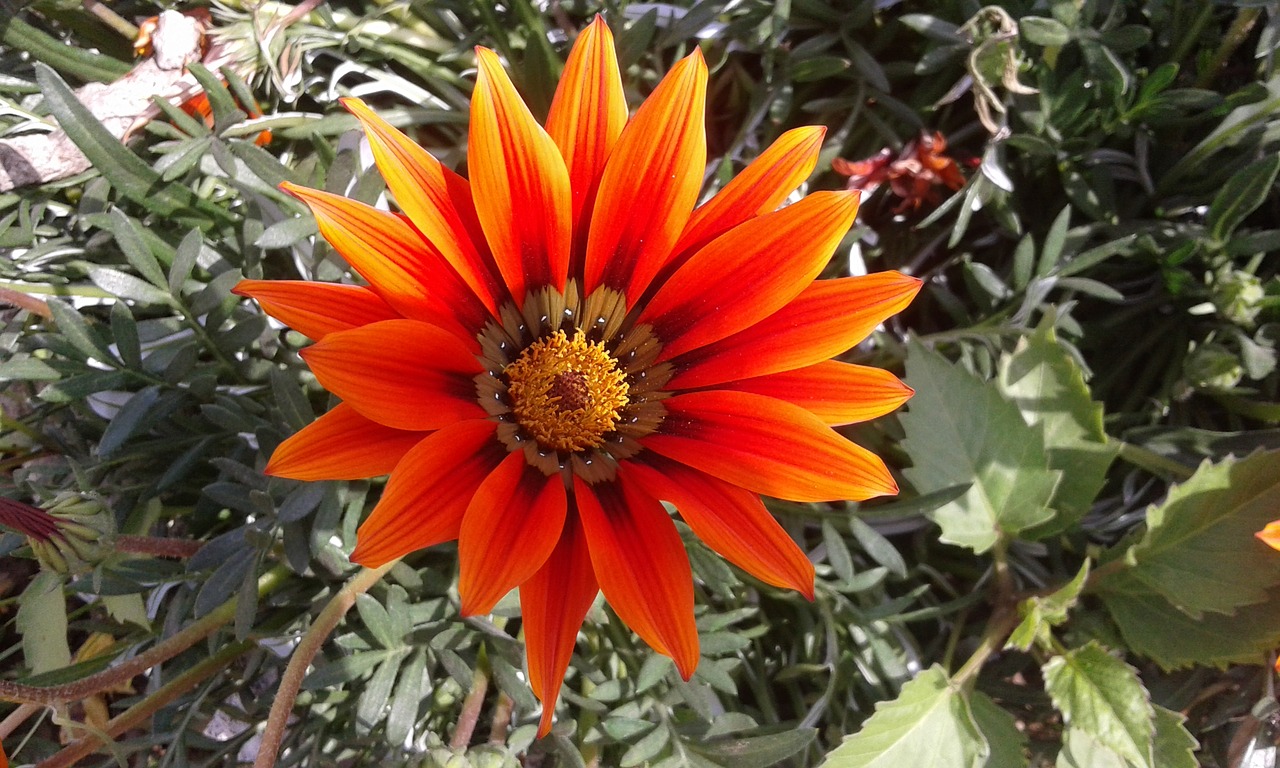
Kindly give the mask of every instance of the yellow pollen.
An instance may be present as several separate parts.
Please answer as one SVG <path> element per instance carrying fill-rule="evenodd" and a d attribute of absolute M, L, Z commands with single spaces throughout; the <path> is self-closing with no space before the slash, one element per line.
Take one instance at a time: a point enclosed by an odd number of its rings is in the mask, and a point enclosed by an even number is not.
<path fill-rule="evenodd" d="M 589 342 L 580 328 L 571 339 L 562 330 L 537 341 L 524 350 L 520 357 L 504 368 L 512 410 L 519 424 L 543 446 L 559 451 L 579 451 L 603 445 L 605 435 L 613 431 L 620 417 L 620 410 L 628 404 L 628 385 L 623 371 L 600 343 Z"/>

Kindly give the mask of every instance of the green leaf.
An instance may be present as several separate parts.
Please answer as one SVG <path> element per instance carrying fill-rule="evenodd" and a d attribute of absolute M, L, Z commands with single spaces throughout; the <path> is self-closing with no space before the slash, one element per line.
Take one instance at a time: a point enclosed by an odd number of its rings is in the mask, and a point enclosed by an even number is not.
<path fill-rule="evenodd" d="M 980 381 L 917 342 L 909 344 L 906 383 L 917 392 L 901 419 L 906 435 L 903 445 L 915 465 L 905 471 L 907 479 L 923 494 L 966 483 L 973 483 L 963 495 L 928 514 L 942 529 L 942 540 L 984 553 L 1003 535 L 1012 535 L 1048 520 L 1052 514 L 1048 506 L 1062 473 L 1049 468 L 1041 428 L 1028 426 L 1015 404 L 1003 399 L 994 383 Z"/>
<path fill-rule="evenodd" d="M 647 763 L 660 752 L 670 739 L 671 733 L 669 729 L 664 727 L 658 727 L 640 739 L 623 754 L 619 764 L 623 768 L 629 768 Z"/>
<path fill-rule="evenodd" d="M 151 624 L 146 611 L 144 602 L 140 594 L 134 593 L 133 594 L 111 595 L 104 595 L 100 598 L 109 615 L 117 621 L 124 623 L 131 623 L 148 630 Z"/>
<path fill-rule="evenodd" d="M 31 581 L 20 597 L 16 621 L 17 631 L 21 634 L 24 657 L 33 674 L 39 674 L 68 666 L 72 662 L 67 636 L 67 614 L 63 580 L 61 575 L 52 571 L 41 571 Z"/>
<path fill-rule="evenodd" d="M 689 743 L 688 748 L 715 764 L 729 768 L 772 768 L 808 748 L 818 733 L 816 728 L 799 728 L 765 735 L 743 735 L 733 738 L 700 743 Z"/>
<path fill-rule="evenodd" d="M 1265 602 L 1274 587 L 1280 586 L 1280 556 L 1253 535 L 1280 515 L 1280 451 L 1260 452 L 1241 460 L 1228 458 L 1216 464 L 1204 463 L 1188 481 L 1172 488 L 1164 502 L 1147 510 L 1147 529 L 1141 540 L 1124 554 L 1127 576 L 1184 611 L 1193 618 L 1200 618 L 1204 612 L 1231 613 L 1241 607 Z M 1100 587 L 1105 591 L 1109 586 L 1105 580 Z"/>
<path fill-rule="evenodd" d="M 127 305 L 123 301 L 118 301 L 112 306 L 110 320 L 112 332 L 120 359 L 128 368 L 139 370 L 142 366 L 141 348 L 136 323 Z"/>
<path fill-rule="evenodd" d="M 198 197 L 183 185 L 162 183 L 158 174 L 110 133 L 75 96 L 71 90 L 53 70 L 39 62 L 35 66 L 38 82 L 50 111 L 71 140 L 85 155 L 96 169 L 121 193 L 154 213 L 206 226 L 217 223 L 230 223 L 231 217 L 225 211 Z"/>
<path fill-rule="evenodd" d="M 377 599 L 367 594 L 361 594 L 356 597 L 356 607 L 362 621 L 382 647 L 390 649 L 402 646 L 401 638 L 396 635 L 390 618 L 386 610 Z"/>
<path fill-rule="evenodd" d="M 141 431 L 154 416 L 153 409 L 160 395 L 158 387 L 153 385 L 145 388 L 132 395 L 119 410 L 108 425 L 98 445 L 98 455 L 103 458 L 109 458 L 130 438 Z"/>
<path fill-rule="evenodd" d="M 1266 153 L 1259 159 L 1248 164 L 1229 178 L 1210 205 L 1206 220 L 1211 238 L 1220 243 L 1225 242 L 1245 219 L 1266 201 L 1280 172 L 1280 154 Z"/>
<path fill-rule="evenodd" d="M 166 286 L 166 281 L 159 263 L 146 243 L 137 221 L 129 217 L 118 208 L 112 210 L 107 219 L 110 229 L 127 260 L 140 275 L 155 285 L 162 288 Z"/>
<path fill-rule="evenodd" d="M 1028 765 L 1028 760 L 1024 753 L 1027 738 L 1019 729 L 1015 717 L 1000 707 L 989 697 L 980 691 L 974 691 L 969 696 L 971 711 L 976 726 L 988 744 L 990 752 L 983 765 L 988 768 L 1022 768 Z"/>
<path fill-rule="evenodd" d="M 1185 727 L 1185 717 L 1179 713 L 1155 705 L 1155 757 L 1154 764 L 1160 768 L 1197 768 L 1198 764 L 1194 751 L 1199 747 L 1199 743 Z"/>
<path fill-rule="evenodd" d="M 1132 768 L 1132 765 L 1119 754 L 1106 746 L 1086 732 L 1078 729 L 1069 729 L 1064 733 L 1063 746 L 1055 763 L 1055 768 Z"/>
<path fill-rule="evenodd" d="M 358 732 L 369 733 L 382 719 L 389 700 L 403 659 L 410 651 L 406 648 L 385 659 L 378 667 L 371 678 L 359 688 L 359 698 L 356 709 L 356 727 Z"/>
<path fill-rule="evenodd" d="M 2 31 L 0 39 L 4 46 L 28 52 L 33 58 L 81 81 L 110 82 L 127 73 L 131 68 L 128 63 L 58 40 L 13 15 L 0 24 Z"/>
<path fill-rule="evenodd" d="M 1016 404 L 1028 424 L 1043 426 L 1049 466 L 1063 474 L 1050 503 L 1059 513 L 1050 523 L 1029 534 L 1028 538 L 1041 538 L 1062 531 L 1078 522 L 1089 510 L 1106 480 L 1106 473 L 1117 451 L 1103 429 L 1103 405 L 1092 400 L 1081 370 L 1076 362 L 1057 340 L 1052 317 L 1047 317 L 1030 337 L 1021 340 L 1015 353 L 1002 359 L 998 381 L 1001 393 Z"/>
<path fill-rule="evenodd" d="M 952 686 L 943 668 L 935 665 L 904 685 L 895 701 L 877 703 L 875 712 L 858 733 L 848 738 L 827 756 L 819 768 L 901 768 L 905 766 L 929 766 L 933 768 L 975 768 L 984 764 L 990 748 L 976 726 L 968 702 L 959 690 Z"/>
<path fill-rule="evenodd" d="M 171 265 L 167 281 L 170 293 L 175 298 L 181 295 L 183 285 L 190 276 L 193 269 L 197 262 L 203 243 L 203 237 L 199 229 L 192 229 L 183 238 L 176 250 L 174 261 Z"/>
<path fill-rule="evenodd" d="M 85 319 L 74 309 L 58 300 L 52 299 L 47 301 L 58 331 L 76 350 L 86 357 L 104 362 L 114 359 L 107 347 L 91 329 Z"/>
<path fill-rule="evenodd" d="M 1084 646 L 1052 659 L 1043 668 L 1046 691 L 1062 715 L 1069 730 L 1080 730 L 1137 766 L 1153 768 L 1154 712 L 1147 693 L 1133 668 L 1111 655 L 1094 641 Z"/>
<path fill-rule="evenodd" d="M 1071 39 L 1071 30 L 1055 19 L 1043 17 L 1025 16 L 1018 20 L 1021 36 L 1029 42 L 1045 47 L 1059 47 L 1067 44 Z"/>
<path fill-rule="evenodd" d="M 171 298 L 169 293 L 127 273 L 106 267 L 94 266 L 88 269 L 89 278 L 96 285 L 112 295 L 141 302 L 147 304 L 171 304 Z"/>
<path fill-rule="evenodd" d="M 420 649 L 412 653 L 400 676 L 391 700 L 391 705 L 386 721 L 386 742 L 392 745 L 403 745 L 417 719 L 423 696 L 423 685 L 426 678 L 426 652 Z"/>
<path fill-rule="evenodd" d="M 1035 644 L 1047 649 L 1051 646 L 1051 628 L 1063 624 L 1068 617 L 1068 612 L 1077 602 L 1089 573 L 1089 562 L 1087 559 L 1077 574 L 1070 582 L 1047 597 L 1031 597 L 1019 604 L 1018 609 L 1023 620 L 1009 637 L 1008 646 L 1026 650 Z"/>

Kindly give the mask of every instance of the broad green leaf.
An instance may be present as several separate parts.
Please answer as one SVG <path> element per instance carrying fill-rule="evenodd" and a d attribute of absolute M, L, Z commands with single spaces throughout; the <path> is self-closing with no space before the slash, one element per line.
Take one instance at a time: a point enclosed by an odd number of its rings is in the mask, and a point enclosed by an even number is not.
<path fill-rule="evenodd" d="M 1069 609 L 1075 605 L 1086 581 L 1089 570 L 1089 562 L 1087 559 L 1077 574 L 1070 582 L 1049 596 L 1028 598 L 1019 604 L 1018 608 L 1023 620 L 1009 637 L 1008 646 L 1028 651 L 1034 643 L 1048 649 L 1050 642 L 1050 629 L 1067 621 Z"/>
<path fill-rule="evenodd" d="M 1049 466 L 1062 472 L 1062 479 L 1054 493 L 1051 504 L 1058 513 L 1052 521 L 1027 535 L 1031 538 L 1042 538 L 1062 531 L 1078 522 L 1087 512 L 1105 482 L 1107 470 L 1115 456 L 1115 448 L 1108 442 L 1103 426 L 1103 407 L 1093 400 L 1077 363 L 1057 341 L 1051 318 L 1047 318 L 1032 335 L 1022 340 L 1013 354 L 1001 360 L 999 380 L 1000 391 L 1017 405 L 1027 423 L 1043 425 Z"/>
<path fill-rule="evenodd" d="M 942 668 L 935 665 L 904 685 L 895 701 L 877 703 L 875 712 L 859 732 L 849 737 L 826 757 L 820 768 L 901 768 L 905 766 L 929 766 L 933 768 L 977 768 L 985 764 L 989 748 L 976 726 L 966 698 L 949 680 Z"/>
<path fill-rule="evenodd" d="M 808 748 L 817 734 L 817 728 L 800 728 L 763 735 L 745 735 L 703 743 L 688 743 L 688 748 L 715 764 L 727 768 L 772 768 Z"/>
<path fill-rule="evenodd" d="M 1280 556 L 1253 535 L 1280 516 L 1280 451 L 1258 452 L 1240 461 L 1230 457 L 1216 464 L 1204 463 L 1188 481 L 1173 487 L 1164 502 L 1148 509 L 1145 535 L 1123 557 L 1130 566 L 1126 574 L 1197 619 L 1205 612 L 1230 613 L 1241 607 L 1265 602 L 1271 589 L 1280 585 Z"/>
<path fill-rule="evenodd" d="M 1199 746 L 1198 742 L 1185 727 L 1185 717 L 1179 713 L 1155 705 L 1155 765 L 1159 768 L 1197 768 L 1198 764 L 1194 752 Z"/>
<path fill-rule="evenodd" d="M 983 764 L 987 768 L 1023 768 L 1029 764 L 1024 752 L 1027 737 L 1017 728 L 1017 722 L 1014 716 L 999 706 L 989 697 L 980 691 L 975 691 L 968 696 L 974 723 L 989 745 L 989 755 Z"/>
<path fill-rule="evenodd" d="M 1089 644 L 1052 659 L 1043 668 L 1046 691 L 1062 715 L 1068 728 L 1083 731 L 1102 745 L 1122 756 L 1136 766 L 1153 768 L 1154 713 L 1147 693 L 1133 668 L 1111 655 L 1094 641 Z"/>
<path fill-rule="evenodd" d="M 1062 474 L 1049 468 L 1042 429 L 1027 425 L 1016 405 L 1002 398 L 995 383 L 984 383 L 915 341 L 908 350 L 906 383 L 917 391 L 901 420 L 906 434 L 904 447 L 915 465 L 906 470 L 906 477 L 922 495 L 960 484 L 972 483 L 963 495 L 928 514 L 942 529 L 942 540 L 985 552 L 1003 535 L 1012 535 L 1050 519 L 1052 511 L 1047 507 Z"/>
<path fill-rule="evenodd" d="M 1206 220 L 1211 236 L 1216 242 L 1225 242 L 1240 224 L 1270 196 L 1280 169 L 1280 154 L 1266 153 L 1259 159 L 1246 165 L 1229 179 L 1215 197 L 1210 205 Z"/>
<path fill-rule="evenodd" d="M 67 637 L 67 612 L 62 576 L 52 571 L 41 571 L 31 581 L 20 597 L 15 626 L 22 637 L 23 654 L 27 664 L 33 674 L 39 674 L 68 666 L 72 660 Z"/>
<path fill-rule="evenodd" d="M 116 620 L 122 623 L 132 623 L 145 629 L 149 629 L 151 625 L 146 610 L 142 595 L 137 593 L 132 594 L 110 595 L 104 595 L 100 598 L 109 615 Z"/>
<path fill-rule="evenodd" d="M 1268 651 L 1273 649 L 1280 634 L 1280 589 L 1272 589 L 1265 605 L 1241 608 L 1232 615 L 1206 614 L 1202 619 L 1194 619 L 1145 585 L 1130 578 L 1109 578 L 1100 596 L 1119 629 L 1130 650 L 1151 659 L 1165 669 L 1175 669 L 1198 665 L 1223 667 L 1232 663 L 1263 664 Z"/>
<path fill-rule="evenodd" d="M 1117 753 L 1083 730 L 1073 728 L 1069 728 L 1064 732 L 1063 745 L 1055 763 L 1055 768 L 1132 768 L 1132 764 Z"/>

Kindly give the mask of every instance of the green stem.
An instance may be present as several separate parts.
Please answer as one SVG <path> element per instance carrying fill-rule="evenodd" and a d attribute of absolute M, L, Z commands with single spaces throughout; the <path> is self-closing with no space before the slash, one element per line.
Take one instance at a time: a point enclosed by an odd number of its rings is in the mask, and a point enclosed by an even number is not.
<path fill-rule="evenodd" d="M 176 656 L 202 640 L 235 618 L 237 599 L 232 598 L 182 630 L 135 657 L 101 672 L 71 683 L 48 687 L 27 685 L 0 679 L 0 700 L 12 702 L 51 706 L 77 701 L 130 680 L 139 674 Z M 290 573 L 288 568 L 281 564 L 259 577 L 258 590 L 260 596 L 265 596 L 283 584 Z"/>
<path fill-rule="evenodd" d="M 1185 481 L 1194 475 L 1195 469 L 1173 459 L 1168 458 L 1146 448 L 1130 443 L 1113 439 L 1111 442 L 1118 446 L 1118 453 L 1119 457 L 1131 463 L 1156 475 L 1169 476 L 1176 480 Z"/>
<path fill-rule="evenodd" d="M 364 568 L 349 580 L 330 600 L 301 639 L 291 658 L 282 677 L 265 726 L 253 768 L 273 768 L 280 752 L 288 719 L 308 668 L 326 640 L 355 603 L 357 596 L 366 592 L 388 571 L 397 563 L 398 558 L 375 569 Z"/>
<path fill-rule="evenodd" d="M 236 658 L 254 648 L 256 643 L 250 641 L 242 641 L 228 646 L 175 677 L 141 701 L 108 722 L 104 731 L 107 736 L 114 737 L 142 724 L 157 711 L 172 702 L 205 679 L 223 669 Z M 69 768 L 96 750 L 104 741 L 95 735 L 90 735 L 71 744 L 51 757 L 37 764 L 36 768 Z"/>
<path fill-rule="evenodd" d="M 466 749 L 469 745 L 480 716 L 484 699 L 487 693 L 489 681 L 487 666 L 482 658 L 474 671 L 471 687 L 465 698 L 450 740 L 450 747 L 454 749 Z"/>
<path fill-rule="evenodd" d="M 1245 40 L 1261 14 L 1261 8 L 1241 8 L 1215 51 L 1213 56 L 1200 73 L 1195 84 L 1197 88 L 1207 89 L 1228 60 Z M 1206 8 L 1211 8 L 1213 4 L 1206 4 Z"/>
<path fill-rule="evenodd" d="M 1017 611 L 1011 608 L 1003 608 L 997 610 L 988 623 L 979 646 L 968 660 L 951 678 L 952 683 L 959 686 L 968 685 L 979 673 L 982 666 L 988 658 L 1003 647 L 1009 635 L 1020 621 Z"/>

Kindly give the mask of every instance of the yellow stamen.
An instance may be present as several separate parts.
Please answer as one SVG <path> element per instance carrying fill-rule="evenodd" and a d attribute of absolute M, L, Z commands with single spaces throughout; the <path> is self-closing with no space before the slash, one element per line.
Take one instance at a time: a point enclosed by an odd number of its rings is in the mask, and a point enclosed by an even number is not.
<path fill-rule="evenodd" d="M 605 435 L 613 431 L 619 419 L 620 410 L 628 404 L 628 385 L 623 372 L 601 343 L 588 341 L 580 328 L 571 339 L 562 330 L 537 341 L 524 350 L 521 357 L 504 368 L 512 409 L 519 424 L 543 446 L 559 451 L 579 451 L 603 445 Z"/>

